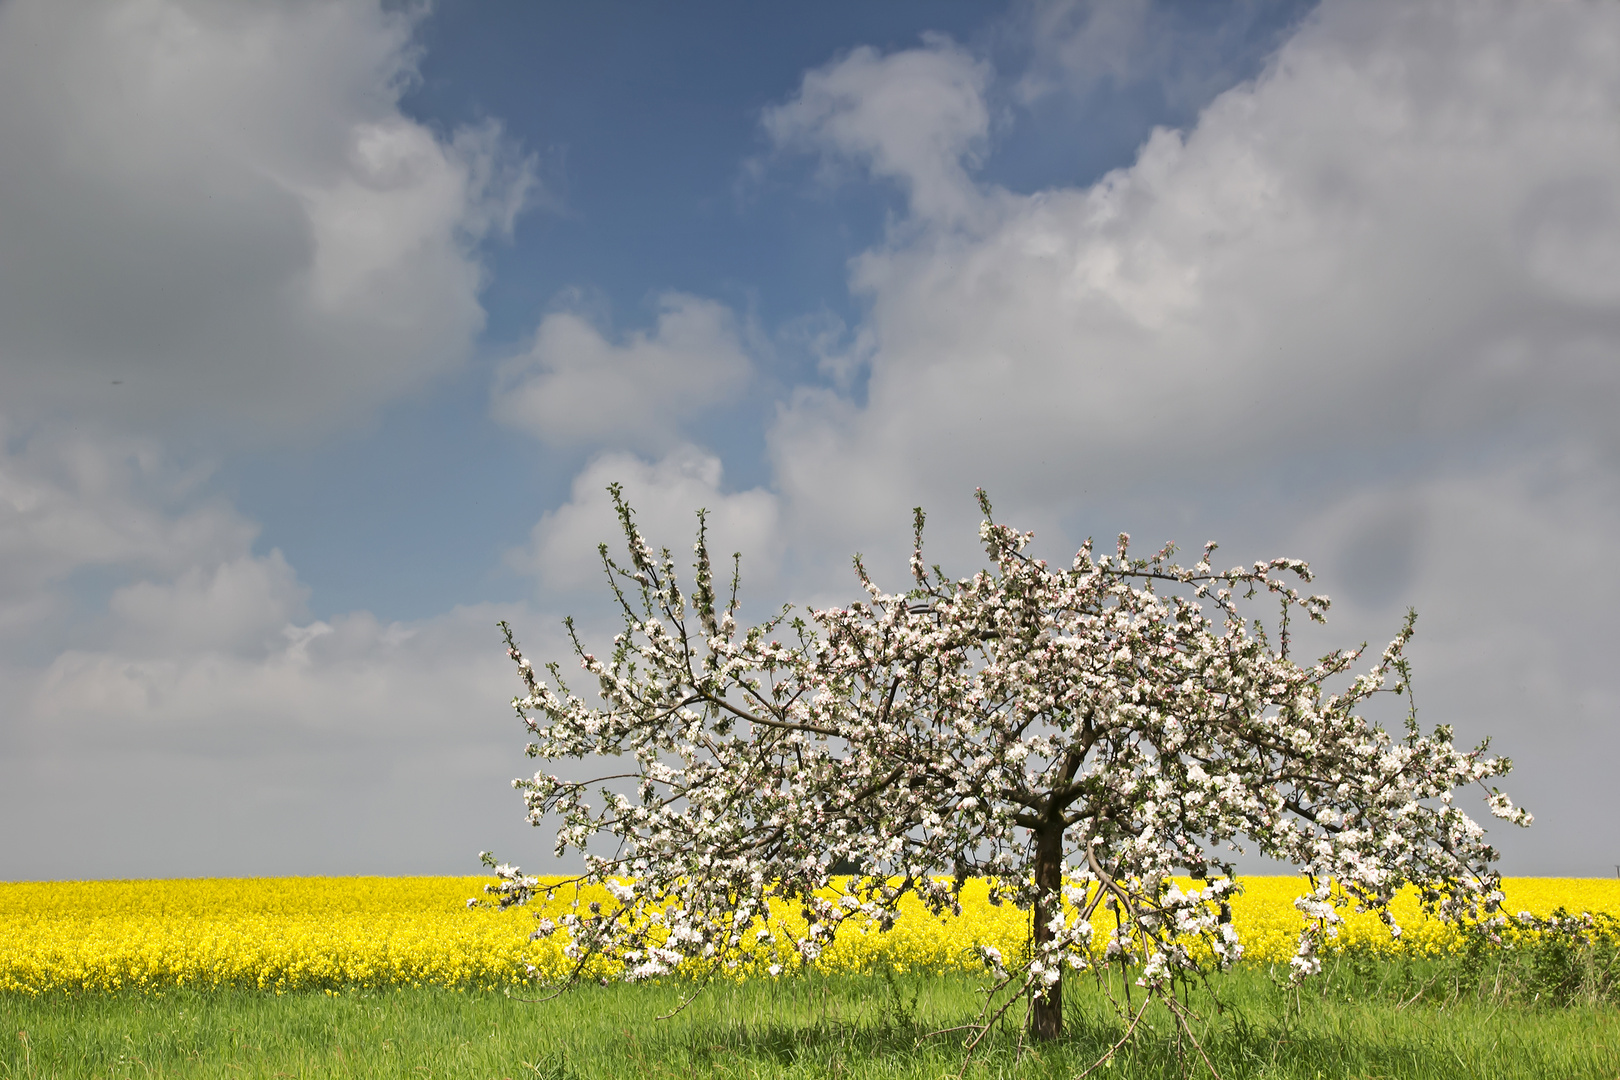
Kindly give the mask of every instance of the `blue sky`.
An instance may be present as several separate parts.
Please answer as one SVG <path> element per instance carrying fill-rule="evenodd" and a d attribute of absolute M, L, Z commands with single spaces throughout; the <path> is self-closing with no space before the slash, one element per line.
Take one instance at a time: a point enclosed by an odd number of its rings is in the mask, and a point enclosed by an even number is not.
<path fill-rule="evenodd" d="M 404 113 L 440 132 L 495 119 L 513 145 L 534 156 L 537 176 L 548 189 L 517 222 L 512 238 L 482 250 L 491 280 L 478 296 L 489 320 L 477 346 L 481 358 L 435 396 L 397 406 L 342 452 L 285 450 L 229 463 L 243 509 L 266 525 L 260 542 L 293 553 L 318 615 L 364 607 L 390 618 L 424 618 L 454 603 L 507 598 L 515 583 L 490 567 L 531 523 L 535 506 L 561 502 L 580 455 L 546 458 L 487 424 L 487 363 L 533 334 L 537 318 L 561 297 L 578 291 L 623 329 L 644 325 L 659 294 L 673 290 L 714 297 L 754 319 L 775 350 L 763 385 L 719 445 L 731 483 L 746 486 L 770 481 L 762 447 L 773 396 L 817 376 L 814 360 L 794 339 L 794 322 L 827 313 L 853 326 L 862 310 L 847 286 L 847 260 L 882 240 L 887 220 L 904 211 L 904 194 L 890 183 L 816 184 L 810 155 L 774 152 L 760 121 L 764 109 L 791 96 L 805 71 L 861 45 L 892 51 L 915 47 L 923 33 L 945 33 L 1011 65 L 994 90 L 1003 109 L 977 177 L 1019 191 L 1088 182 L 1129 161 L 1154 126 L 1187 124 L 1213 92 L 1256 72 L 1282 33 L 1310 9 L 1302 3 L 1235 5 L 1218 21 L 1203 4 L 1165 8 L 1154 25 L 1175 27 L 1169 49 L 1142 59 L 1144 70 L 1016 104 L 1010 85 L 1030 58 L 1026 8 L 993 12 L 983 4 L 711 5 L 701 12 L 643 4 L 553 5 L 438 4 L 418 25 L 419 74 L 399 103 Z M 509 454 L 525 460 L 521 472 L 491 466 Z M 415 498 L 425 476 L 439 494 L 431 501 Z M 527 500 L 513 497 L 513 481 L 534 483 Z M 359 565 L 350 553 L 359 546 L 374 556 Z"/>
<path fill-rule="evenodd" d="M 678 548 L 705 504 L 760 608 L 843 598 L 856 549 L 881 572 L 903 566 L 911 505 L 930 508 L 931 545 L 951 569 L 975 566 L 973 488 L 1060 558 L 1088 535 L 1220 542 L 1235 562 L 1284 553 L 1310 559 L 1336 604 L 1321 647 L 1385 640 L 1416 605 L 1419 715 L 1495 744 L 1519 763 L 1506 788 L 1539 816 L 1535 829 L 1501 837 L 1508 872 L 1600 874 L 1620 858 L 1620 811 L 1605 764 L 1620 753 L 1607 564 L 1620 523 L 1616 348 L 1620 334 L 1620 14 L 1603 4 L 1388 3 L 628 4 L 109 1 L 78 6 L 11 0 L 0 8 L 0 807 L 0 879 L 261 873 L 474 872 L 481 847 L 542 866 L 506 780 L 524 767 L 494 620 L 511 618 L 532 653 L 556 652 L 564 612 L 598 626 L 594 545 L 613 536 L 602 487 L 623 480 L 653 532 Z"/>

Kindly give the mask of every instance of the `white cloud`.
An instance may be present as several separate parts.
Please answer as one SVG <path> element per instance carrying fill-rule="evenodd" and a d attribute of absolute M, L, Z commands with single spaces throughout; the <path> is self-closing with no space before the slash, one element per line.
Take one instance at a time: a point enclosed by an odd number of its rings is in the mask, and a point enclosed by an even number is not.
<path fill-rule="evenodd" d="M 494 609 L 477 608 L 411 624 L 385 624 L 364 611 L 297 627 L 283 622 L 275 628 L 277 640 L 241 655 L 230 640 L 171 640 L 156 650 L 141 646 L 67 650 L 60 654 L 37 682 L 30 713 L 36 722 L 58 723 L 74 718 L 98 717 L 128 729 L 137 740 L 162 731 L 194 734 L 228 747 L 232 741 L 272 741 L 297 731 L 323 732 L 338 738 L 431 735 L 434 724 L 447 723 L 479 695 L 467 693 L 471 679 L 495 674 L 503 658 Z M 225 631 L 271 625 L 288 607 L 283 597 L 262 591 L 258 597 L 244 596 L 224 614 L 233 616 Z M 115 612 L 139 627 L 158 605 L 115 604 Z M 218 613 L 188 611 L 190 628 L 199 629 Z"/>
<path fill-rule="evenodd" d="M 211 566 L 244 553 L 259 529 L 225 502 L 198 494 L 208 469 L 180 467 L 149 440 L 93 438 L 59 433 L 36 434 L 0 451 L 0 636 L 34 645 L 69 612 L 60 590 L 76 571 L 88 570 L 173 576 L 195 565 Z"/>
<path fill-rule="evenodd" d="M 423 12 L 364 0 L 245 4 L 204 0 L 14 1 L 0 12 L 0 420 L 0 701 L 0 817 L 9 822 L 3 858 L 8 876 L 468 869 L 520 810 L 502 790 L 521 742 L 505 704 L 514 685 L 493 621 L 515 609 L 465 609 L 413 624 L 383 624 L 365 611 L 312 621 L 305 587 L 279 551 L 253 552 L 259 526 L 209 490 L 215 456 L 243 446 L 300 445 L 353 424 L 463 363 L 481 326 L 479 242 L 511 232 L 518 212 L 536 198 L 533 170 L 491 123 L 440 135 L 402 113 L 399 99 L 415 76 L 414 20 Z"/>
<path fill-rule="evenodd" d="M 898 182 L 908 193 L 913 213 L 926 219 L 956 223 L 975 211 L 980 203 L 965 165 L 985 149 L 991 116 L 983 98 L 990 74 L 989 67 L 946 38 L 928 34 L 924 47 L 885 55 L 865 46 L 805 75 L 797 94 L 788 102 L 765 110 L 763 126 L 778 147 L 804 149 L 821 153 L 827 163 L 850 162 L 870 170 L 873 175 Z"/>
<path fill-rule="evenodd" d="M 797 534 L 841 551 L 862 541 L 861 523 L 911 502 L 968 506 L 966 491 L 984 482 L 1007 508 L 1039 515 L 1054 506 L 1134 495 L 1146 483 L 1213 491 L 1274 464 L 1369 451 L 1420 455 L 1509 429 L 1563 428 L 1605 443 L 1616 404 L 1620 306 L 1610 294 L 1610 260 L 1620 248 L 1620 66 L 1620 10 L 1575 3 L 1546 9 L 1471 3 L 1406 6 L 1328 3 L 1291 38 L 1258 80 L 1220 95 L 1190 132 L 1156 131 L 1134 163 L 1087 189 L 1054 189 L 1026 197 L 980 187 L 955 187 L 974 207 L 942 218 L 933 196 L 913 205 L 913 221 L 855 262 L 851 283 L 869 302 L 870 375 L 865 401 L 807 390 L 789 406 L 771 434 L 777 476 Z M 937 85 L 935 48 L 859 62 L 892 78 L 848 90 L 836 114 L 854 116 Z M 922 115 L 902 137 L 870 124 L 871 161 L 904 160 L 914 144 L 959 148 L 958 104 L 930 132 Z"/>
<path fill-rule="evenodd" d="M 147 441 L 37 435 L 0 453 L 0 817 L 11 824 L 0 847 L 8 878 L 195 874 L 476 872 L 478 849 L 525 850 L 520 807 L 505 783 L 521 766 L 522 733 L 506 704 L 518 685 L 494 622 L 509 617 L 539 655 L 565 655 L 553 618 L 514 607 L 472 606 L 411 623 L 386 623 L 363 611 L 312 621 L 306 609 L 307 590 L 280 552 L 251 553 L 258 526 L 202 491 L 207 469 L 184 469 Z M 82 587 L 77 574 L 101 575 Z"/>
<path fill-rule="evenodd" d="M 710 556 L 728 568 L 732 552 L 742 552 L 742 576 L 751 589 L 770 586 L 776 575 L 782 546 L 776 496 L 760 488 L 727 494 L 722 488 L 722 466 L 718 457 L 686 444 L 650 462 L 630 454 L 612 453 L 598 456 L 574 479 L 570 501 L 543 516 L 532 531 L 530 546 L 508 555 L 511 566 L 536 576 L 543 588 L 552 593 L 596 593 L 605 590 L 598 546 L 607 542 L 611 555 L 623 563 L 624 538 L 606 487 L 619 482 L 644 535 L 655 548 L 669 547 L 685 575 L 697 529 L 696 510 L 707 509 Z M 716 572 L 716 579 L 729 580 L 729 573 Z"/>
<path fill-rule="evenodd" d="M 1619 525 L 1616 357 L 1620 330 L 1620 16 L 1613 7 L 1327 3 L 1256 81 L 1221 94 L 1188 132 L 1156 132 L 1135 163 L 1092 187 L 1018 196 L 973 181 L 989 133 L 989 69 L 943 38 L 888 56 L 863 48 L 807 75 L 795 99 L 765 115 L 772 138 L 903 186 L 911 213 L 851 269 L 870 315 L 849 333 L 824 319 L 801 326 L 835 388 L 797 391 L 770 432 L 775 490 L 726 491 L 719 458 L 679 440 L 692 418 L 735 394 L 750 374 L 743 337 L 722 305 L 671 294 L 652 330 L 617 336 L 572 310 L 547 316 L 529 353 L 506 366 L 491 411 L 552 445 L 633 447 L 596 456 L 508 562 L 566 600 L 602 594 L 597 542 L 623 547 L 605 485 L 622 481 L 647 535 L 686 563 L 698 506 L 709 507 L 713 552 L 743 551 L 745 596 L 848 590 L 847 556 L 865 547 L 884 581 L 900 581 L 912 505 L 930 507 L 932 552 L 952 571 L 974 558 L 971 488 L 980 484 L 1047 549 L 1123 525 L 1145 543 L 1218 537 L 1235 560 L 1285 553 L 1310 557 L 1337 600 L 1328 642 L 1387 638 L 1407 602 L 1419 606 L 1418 698 L 1424 721 L 1455 720 L 1465 739 L 1491 732 L 1522 767 L 1507 787 L 1543 820 L 1509 869 L 1567 872 L 1617 836 L 1604 766 L 1618 751 L 1605 645 L 1615 589 L 1602 572 Z M 214 424 L 253 438 L 293 438 L 383 401 L 456 362 L 479 324 L 474 237 L 511 228 L 528 176 L 489 127 L 444 141 L 398 114 L 410 24 L 364 5 L 219 7 L 146 0 L 119 5 L 0 6 L 0 139 L 15 150 L 0 158 L 0 395 L 30 416 L 68 410 L 112 431 Z M 41 664 L 0 666 L 0 819 L 23 821 L 6 852 L 12 874 L 150 873 L 158 846 L 171 872 L 452 869 L 519 813 L 502 786 L 521 742 L 504 702 L 516 688 L 491 623 L 512 617 L 533 656 L 567 657 L 547 615 L 481 606 L 402 625 L 359 612 L 312 621 L 296 573 L 277 552 L 253 554 L 257 525 L 202 492 L 206 468 L 183 468 L 137 435 L 70 436 L 46 425 L 0 452 L 0 632 L 46 642 Z M 90 619 L 72 610 L 75 574 L 105 570 L 112 599 Z"/>
<path fill-rule="evenodd" d="M 1285 0 L 1256 0 L 1218 5 L 1185 5 L 1156 0 L 1041 0 L 1022 5 L 1015 18 L 1016 34 L 1027 43 L 1032 54 L 1029 66 L 1016 80 L 1013 95 L 1027 106 L 1060 91 L 1081 100 L 1106 83 L 1114 87 L 1150 87 L 1174 108 L 1196 107 L 1237 82 L 1236 68 L 1271 51 L 1289 27 L 1283 18 L 1293 6 Z"/>
<path fill-rule="evenodd" d="M 191 566 L 170 584 L 142 581 L 114 591 L 107 603 L 123 646 L 139 655 L 162 655 L 206 650 L 263 656 L 269 645 L 284 637 L 284 630 L 303 615 L 309 590 L 300 584 L 278 549 L 263 557 L 241 556 L 213 567 Z"/>
<path fill-rule="evenodd" d="M 1519 872 L 1589 870 L 1619 811 L 1599 765 L 1613 756 L 1617 700 L 1601 652 L 1614 595 L 1601 570 L 1620 524 L 1620 291 L 1620 8 L 1596 4 L 1326 2 L 1298 28 L 1256 80 L 1219 94 L 1187 132 L 1156 130 L 1133 162 L 1092 186 L 1014 195 L 937 164 L 911 170 L 950 179 L 953 211 L 929 194 L 852 266 L 851 284 L 868 305 L 865 391 L 799 389 L 769 434 L 789 556 L 818 588 L 854 548 L 902 555 L 905 509 L 920 502 L 934 512 L 930 543 L 947 569 L 974 565 L 971 489 L 986 486 L 1002 518 L 1037 530 L 1044 553 L 1125 527 L 1146 544 L 1219 538 L 1234 561 L 1283 553 L 1311 559 L 1339 601 L 1322 644 L 1388 640 L 1408 602 L 1421 610 L 1416 648 L 1420 718 L 1454 723 L 1468 740 L 1492 733 L 1521 766 L 1507 787 L 1542 816 L 1540 830 L 1501 838 Z M 881 180 L 903 175 L 914 146 L 962 147 L 959 103 L 930 130 L 866 123 L 864 163 Z M 862 158 L 825 118 L 871 116 L 906 86 L 853 87 L 802 125 L 835 164 Z M 861 61 L 922 93 L 934 84 L 932 48 Z"/>
<path fill-rule="evenodd" d="M 1170 44 L 1160 37 L 1168 14 L 1148 0 L 1118 0 L 1112 3 L 1098 3 L 1093 0 L 1057 0 L 1027 5 L 1023 14 L 1028 23 L 1026 34 L 1035 54 L 1031 68 L 1018 80 L 1018 96 L 1028 102 L 1052 92 L 1058 82 L 1079 82 L 1082 92 L 1105 80 L 1125 83 L 1151 59 L 1157 59 Z"/>
<path fill-rule="evenodd" d="M 442 139 L 399 112 L 399 96 L 413 75 L 412 18 L 368 2 L 245 5 L 203 0 L 132 0 L 67 4 L 18 0 L 0 11 L 0 276 L 0 391 L 13 415 L 70 415 L 118 431 L 188 433 L 234 441 L 299 439 L 349 422 L 463 362 L 484 317 L 476 297 L 482 272 L 473 247 L 481 237 L 508 229 L 532 182 L 532 172 L 487 125 Z"/>
<path fill-rule="evenodd" d="M 561 309 L 542 318 L 530 351 L 503 364 L 492 391 L 492 414 L 503 423 L 529 432 L 552 446 L 587 445 L 608 442 L 642 448 L 665 448 L 677 440 L 682 423 L 704 411 L 735 399 L 750 378 L 751 366 L 732 312 L 722 304 L 678 292 L 661 296 L 656 324 L 651 332 L 635 331 L 614 342 L 579 311 Z"/>
<path fill-rule="evenodd" d="M 1314 555 L 1320 587 L 1335 597 L 1326 637 L 1340 645 L 1367 638 L 1376 648 L 1393 635 L 1404 607 L 1420 612 L 1412 648 L 1419 722 L 1455 724 L 1459 740 L 1471 744 L 1487 736 L 1518 765 L 1502 786 L 1537 815 L 1538 825 L 1527 833 L 1503 829 L 1492 835 L 1518 873 L 1568 873 L 1572 867 L 1601 870 L 1600 854 L 1620 843 L 1609 765 L 1620 753 L 1620 697 L 1611 680 L 1609 613 L 1620 601 L 1620 584 L 1606 570 L 1620 526 L 1620 483 L 1610 463 L 1569 448 L 1526 454 L 1480 467 L 1366 484 L 1298 524 L 1287 544 Z"/>
<path fill-rule="evenodd" d="M 185 468 L 144 440 L 74 437 L 59 433 L 9 441 L 0 457 L 0 817 L 11 823 L 0 846 L 7 877 L 26 878 L 215 873 L 474 872 L 480 847 L 522 850 L 521 809 L 504 784 L 520 766 L 521 734 L 505 704 L 517 686 L 494 622 L 510 617 L 539 654 L 560 655 L 554 619 L 511 607 L 468 607 L 412 623 L 385 623 L 364 611 L 312 621 L 305 607 L 308 591 L 279 551 L 251 553 L 258 526 L 205 492 L 206 468 Z"/>
<path fill-rule="evenodd" d="M 552 623 L 521 609 L 480 606 L 409 624 L 384 624 L 363 612 L 291 629 L 276 646 L 247 656 L 198 641 L 172 642 L 162 650 L 114 648 L 65 650 L 42 673 L 0 668 L 9 714 L 0 734 L 0 815 L 21 826 L 6 839 L 6 874 L 21 878 L 286 873 L 477 873 L 477 850 L 490 847 L 516 855 L 542 847 L 521 824 L 522 807 L 505 782 L 522 769 L 523 732 L 506 703 L 519 687 L 494 623 L 512 619 L 538 656 L 562 653 Z M 258 607 L 264 623 L 281 613 L 284 602 L 270 595 Z"/>

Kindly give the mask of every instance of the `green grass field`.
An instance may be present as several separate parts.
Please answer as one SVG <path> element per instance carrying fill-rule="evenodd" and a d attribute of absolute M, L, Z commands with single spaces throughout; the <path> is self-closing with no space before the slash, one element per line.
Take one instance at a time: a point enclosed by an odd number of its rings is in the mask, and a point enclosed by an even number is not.
<path fill-rule="evenodd" d="M 890 981 L 870 976 L 811 977 L 711 987 L 672 1020 L 656 1018 L 681 1002 L 682 986 L 586 986 L 546 1004 L 525 1003 L 494 992 L 457 992 L 434 988 L 363 992 L 270 994 L 240 990 L 0 997 L 0 1076 L 17 1077 L 544 1077 L 554 1080 L 671 1077 L 936 1077 L 957 1075 L 964 1061 L 959 1036 L 930 1036 L 930 1032 L 965 1022 L 977 1011 L 976 981 L 969 977 L 912 975 Z M 1414 961 L 1341 969 L 1298 993 L 1280 988 L 1256 968 L 1229 973 L 1214 984 L 1222 1010 L 1200 989 L 1190 999 L 1202 1019 L 1194 1033 L 1223 1077 L 1348 1078 L 1614 1079 L 1620 1076 L 1620 1009 L 1612 1003 L 1551 1004 L 1461 993 L 1454 966 Z M 1067 986 L 1067 1035 L 1061 1042 L 1037 1047 L 1022 1043 L 1015 1022 L 985 1041 L 966 1068 L 969 1077 L 1074 1077 L 1101 1056 L 1124 1030 L 1091 980 L 1072 977 Z M 1092 1076 L 1114 1078 L 1208 1076 L 1195 1050 L 1180 1059 L 1168 1015 L 1156 1007 L 1146 1015 L 1138 1038 Z"/>

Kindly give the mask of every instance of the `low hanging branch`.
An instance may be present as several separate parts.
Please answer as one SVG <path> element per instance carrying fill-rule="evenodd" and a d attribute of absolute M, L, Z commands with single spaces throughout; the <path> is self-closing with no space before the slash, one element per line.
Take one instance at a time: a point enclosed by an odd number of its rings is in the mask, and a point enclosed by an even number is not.
<path fill-rule="evenodd" d="M 691 593 L 681 591 L 671 553 L 648 545 L 617 485 L 610 488 L 629 547 L 627 565 L 600 553 L 625 622 L 606 660 L 586 650 L 568 623 L 580 664 L 594 680 L 599 705 L 573 694 L 555 662 L 543 680 L 501 623 L 524 686 L 514 703 L 546 768 L 520 781 L 532 823 L 557 820 L 556 852 L 584 855 L 582 882 L 606 885 L 617 904 L 540 925 L 567 934 L 574 981 L 599 957 L 618 961 L 625 980 L 754 964 L 772 972 L 816 960 L 845 922 L 886 931 L 909 892 L 938 914 L 955 910 L 968 877 L 990 877 L 993 898 L 1032 913 L 1032 947 L 1020 963 L 980 949 L 992 973 L 1031 996 L 1030 1029 L 1037 1038 L 1060 1035 L 1062 971 L 1123 964 L 1138 972 L 1137 985 L 1162 996 L 1174 975 L 1239 959 L 1243 946 L 1221 911 L 1236 886 L 1234 865 L 1218 853 L 1243 840 L 1304 872 L 1297 908 L 1309 919 L 1291 964 L 1296 979 L 1317 971 L 1317 950 L 1346 905 L 1376 912 L 1399 934 L 1388 907 L 1398 889 L 1413 883 L 1430 913 L 1459 920 L 1494 910 L 1502 897 L 1483 829 L 1454 803 L 1455 790 L 1506 774 L 1508 760 L 1454 747 L 1449 727 L 1392 735 L 1356 713 L 1374 693 L 1411 694 L 1406 649 L 1415 615 L 1364 673 L 1353 674 L 1363 649 L 1336 651 L 1305 665 L 1288 656 L 1290 615 L 1324 621 L 1329 601 L 1289 585 L 1312 580 L 1305 562 L 1284 558 L 1215 571 L 1210 543 L 1192 568 L 1175 564 L 1171 545 L 1147 559 L 1131 556 L 1123 533 L 1113 554 L 1096 555 L 1089 541 L 1063 569 L 1024 554 L 1031 536 L 995 522 L 982 491 L 980 535 L 992 567 L 956 581 L 922 561 L 922 512 L 917 510 L 909 592 L 884 593 L 855 559 L 865 599 L 739 630 L 736 573 L 726 605 L 720 605 L 701 512 Z M 530 900 L 538 881 L 487 856 L 501 906 Z M 1282 607 L 1277 647 L 1240 607 L 1262 593 Z M 614 759 L 608 775 L 584 783 L 553 775 L 551 762 Z M 1494 815 L 1527 825 L 1531 817 L 1490 788 Z M 1092 925 L 1100 904 L 1116 914 L 1106 935 Z M 612 857 L 586 850 L 600 836 L 617 844 Z M 1208 884 L 1185 892 L 1172 879 L 1178 872 Z M 834 880 L 834 866 L 863 872 Z"/>

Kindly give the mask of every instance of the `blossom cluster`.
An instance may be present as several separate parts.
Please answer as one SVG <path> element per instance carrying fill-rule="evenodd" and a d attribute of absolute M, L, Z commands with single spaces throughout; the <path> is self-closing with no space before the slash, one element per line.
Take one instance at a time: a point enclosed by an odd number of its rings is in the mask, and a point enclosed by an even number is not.
<path fill-rule="evenodd" d="M 1244 844 L 1304 871 L 1296 909 L 1309 920 L 1292 950 L 1295 976 L 1308 976 L 1349 910 L 1375 913 L 1392 935 L 1402 932 L 1390 902 L 1407 885 L 1439 919 L 1479 918 L 1501 903 L 1494 851 L 1455 793 L 1507 773 L 1507 759 L 1455 746 L 1449 727 L 1391 733 L 1360 714 L 1375 693 L 1411 694 L 1406 649 L 1415 615 L 1364 671 L 1360 647 L 1302 662 L 1290 655 L 1292 617 L 1323 621 L 1330 602 L 1295 588 L 1312 577 L 1304 561 L 1279 558 L 1217 571 L 1211 542 L 1191 568 L 1173 563 L 1173 545 L 1140 559 L 1123 533 L 1110 554 L 1086 544 L 1064 568 L 1026 554 L 1032 536 L 995 522 L 981 492 L 988 569 L 954 580 L 922 559 L 922 511 L 917 513 L 910 589 L 885 593 L 855 559 L 863 599 L 738 629 L 736 573 L 726 605 L 717 597 L 701 514 L 691 595 L 679 587 L 672 553 L 652 549 L 614 487 L 629 562 L 602 556 L 625 622 L 605 658 L 588 651 L 568 623 L 593 700 L 570 688 L 556 662 L 543 678 L 502 624 L 524 690 L 513 703 L 545 768 L 519 781 L 532 823 L 557 822 L 555 852 L 581 852 L 588 884 L 615 883 L 611 901 L 568 912 L 551 925 L 567 934 L 577 977 L 597 955 L 622 959 L 625 979 L 652 978 L 696 963 L 722 972 L 787 946 L 812 963 L 847 923 L 880 933 L 894 926 L 902 897 L 914 896 L 936 915 L 959 912 L 966 881 L 992 878 L 990 902 L 1010 904 L 1031 920 L 1032 946 L 1018 964 L 984 953 L 993 972 L 1053 1001 L 1063 971 L 1106 962 L 1132 965 L 1148 987 L 1207 961 L 1221 966 L 1241 957 L 1244 944 L 1227 916 L 1236 875 L 1231 853 Z M 499 880 L 488 888 L 503 907 L 533 898 L 538 882 L 490 858 Z M 557 762 L 606 761 L 598 780 L 566 779 Z M 1523 825 L 1530 816 L 1488 787 L 1490 812 Z M 1256 595 L 1280 606 L 1274 631 L 1245 611 Z M 803 916 L 793 933 L 763 915 L 784 902 Z M 1205 883 L 1184 889 L 1178 873 Z"/>

